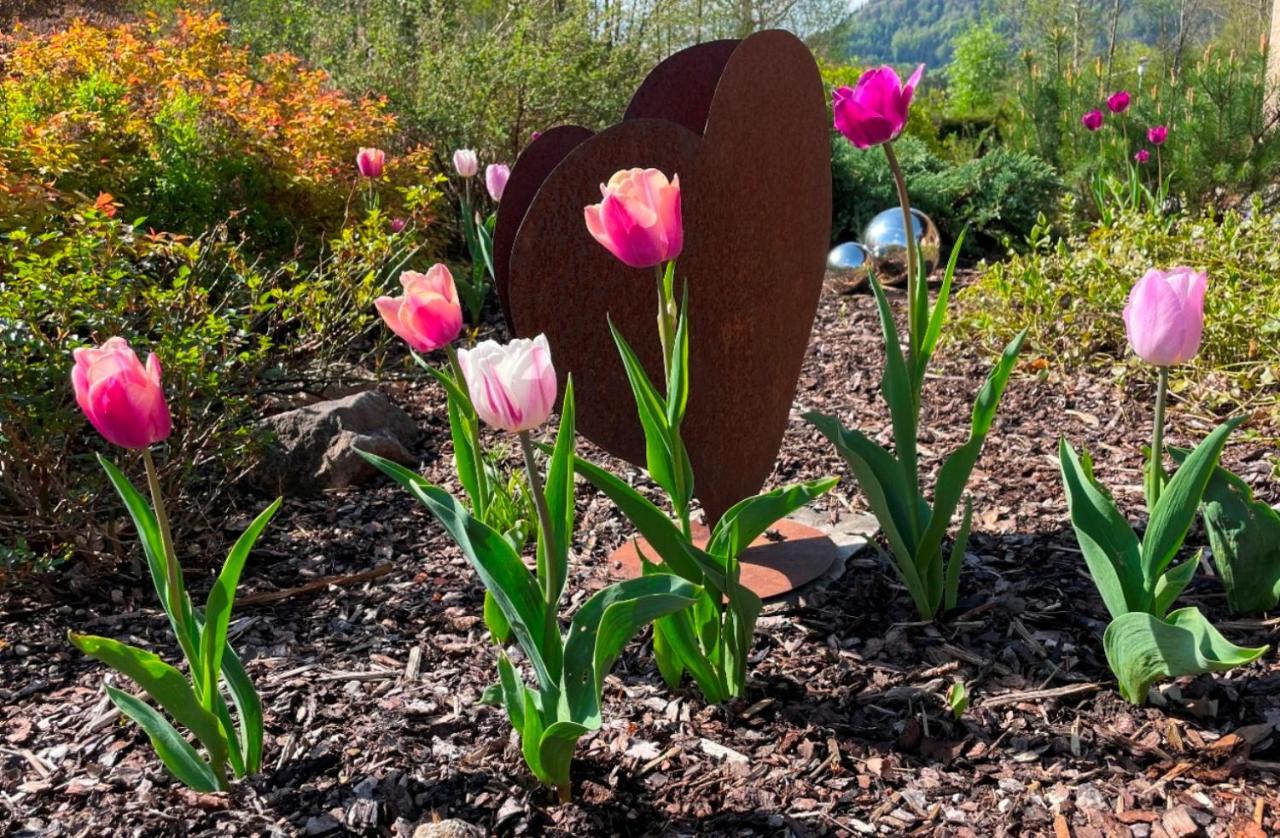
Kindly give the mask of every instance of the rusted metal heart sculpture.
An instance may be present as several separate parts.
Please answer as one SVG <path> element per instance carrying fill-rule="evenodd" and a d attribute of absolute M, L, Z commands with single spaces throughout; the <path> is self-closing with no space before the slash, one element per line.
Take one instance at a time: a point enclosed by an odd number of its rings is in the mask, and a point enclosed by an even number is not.
<path fill-rule="evenodd" d="M 769 30 L 739 41 L 712 42 L 680 52 L 658 66 L 637 91 L 624 121 L 594 135 L 574 126 L 553 130 L 532 143 L 519 157 L 500 208 L 495 233 L 496 284 L 509 322 L 520 336 L 546 332 L 560 376 L 572 373 L 578 395 L 578 427 L 586 437 L 610 453 L 643 466 L 645 446 L 633 399 L 606 322 L 610 316 L 638 353 L 655 382 L 661 381 L 661 356 L 655 321 L 657 301 L 654 274 L 625 267 L 589 236 L 583 220 L 583 206 L 599 201 L 599 185 L 618 169 L 649 166 L 680 177 L 686 245 L 677 266 L 678 282 L 688 284 L 691 392 L 682 431 L 696 475 L 696 492 L 710 525 L 733 503 L 757 491 L 771 473 L 788 419 L 823 280 L 831 217 L 830 144 L 822 83 L 809 49 L 790 33 Z"/>

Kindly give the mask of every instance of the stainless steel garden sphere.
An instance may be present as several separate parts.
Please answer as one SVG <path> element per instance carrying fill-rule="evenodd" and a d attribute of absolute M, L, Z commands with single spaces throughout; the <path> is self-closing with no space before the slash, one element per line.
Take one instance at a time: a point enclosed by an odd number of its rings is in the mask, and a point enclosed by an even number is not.
<path fill-rule="evenodd" d="M 831 249 L 827 258 L 827 275 L 834 283 L 836 289 L 841 293 L 851 293 L 865 285 L 871 268 L 871 259 L 865 247 L 857 242 L 844 242 Z"/>
<path fill-rule="evenodd" d="M 895 207 L 883 211 L 874 216 L 865 229 L 863 235 L 864 246 L 871 257 L 871 265 L 880 283 L 888 285 L 900 285 L 906 282 L 907 255 L 906 250 L 907 241 L 901 208 Z M 912 209 L 913 225 L 927 273 L 931 274 L 937 268 L 940 252 L 940 237 L 937 227 L 929 217 L 918 210 Z"/>

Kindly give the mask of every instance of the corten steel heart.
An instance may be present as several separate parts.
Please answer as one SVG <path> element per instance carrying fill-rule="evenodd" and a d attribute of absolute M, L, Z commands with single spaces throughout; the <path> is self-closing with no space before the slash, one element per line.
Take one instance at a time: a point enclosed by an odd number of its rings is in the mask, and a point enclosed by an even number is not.
<path fill-rule="evenodd" d="M 788 33 L 770 30 L 737 42 L 713 42 L 678 53 L 659 65 L 639 89 L 623 121 L 591 137 L 544 135 L 521 154 L 507 188 L 520 183 L 522 197 L 540 177 L 543 181 L 525 210 L 504 198 L 495 235 L 497 286 L 517 335 L 547 334 L 560 376 L 572 373 L 578 394 L 578 429 L 602 449 L 643 466 L 645 443 L 627 380 L 606 323 L 609 316 L 632 344 L 655 382 L 661 382 L 661 354 L 656 325 L 656 281 L 653 272 L 625 267 L 589 236 L 583 218 L 583 206 L 599 201 L 599 185 L 618 169 L 649 166 L 680 177 L 686 245 L 677 265 L 678 283 L 687 283 L 690 326 L 690 394 L 683 434 L 696 475 L 695 491 L 711 524 L 734 502 L 756 492 L 771 473 L 788 419 L 823 280 L 831 217 L 830 147 L 823 87 L 814 60 L 802 42 Z"/>

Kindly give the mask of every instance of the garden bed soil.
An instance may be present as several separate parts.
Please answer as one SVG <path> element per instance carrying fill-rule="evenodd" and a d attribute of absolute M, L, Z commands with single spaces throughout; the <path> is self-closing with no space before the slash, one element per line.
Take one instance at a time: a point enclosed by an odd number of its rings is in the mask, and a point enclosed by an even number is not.
<path fill-rule="evenodd" d="M 267 706 L 267 770 L 223 796 L 188 792 L 162 770 L 138 727 L 120 723 L 102 692 L 104 669 L 67 645 L 67 629 L 111 635 L 173 655 L 170 634 L 141 566 L 77 567 L 4 595 L 0 614 L 0 829 L 13 834 L 405 834 L 432 818 L 458 818 L 500 834 L 896 835 L 1259 836 L 1280 833 L 1280 670 L 1274 654 L 1227 674 L 1168 683 L 1153 706 L 1132 708 L 1117 695 L 1100 648 L 1106 616 L 1068 527 L 1054 453 L 1060 434 L 1093 450 L 1099 475 L 1130 513 L 1142 505 L 1138 447 L 1149 435 L 1151 378 L 1144 369 L 1124 378 L 1060 372 L 1028 346 L 971 483 L 976 518 L 957 611 L 936 623 L 921 623 L 889 568 L 868 551 L 853 558 L 845 574 L 768 608 L 760 622 L 746 699 L 708 708 L 694 689 L 665 689 L 642 643 L 631 645 L 606 683 L 604 729 L 582 740 L 574 767 L 575 802 L 561 806 L 528 775 L 505 714 L 476 701 L 495 676 L 476 577 L 438 525 L 400 489 L 384 483 L 311 501 L 289 500 L 250 559 L 231 631 Z M 804 410 L 827 410 L 887 441 L 887 417 L 878 393 L 882 340 L 869 296 L 824 295 L 789 427 L 771 484 L 848 472 L 827 443 L 798 417 Z M 991 349 L 954 344 L 942 352 L 927 385 L 920 453 L 930 470 L 966 436 L 972 399 L 990 365 Z M 607 557 L 630 533 L 616 509 L 580 484 L 570 592 L 576 603 L 607 582 Z M 386 388 L 422 424 L 425 474 L 453 487 L 441 393 L 423 377 Z M 197 531 L 185 541 L 192 590 L 206 590 L 215 558 L 265 500 L 245 495 L 220 530 Z M 1277 620 L 1230 616 L 1217 580 L 1201 573 L 1186 594 L 1240 644 L 1275 643 Z M 1277 497 L 1269 451 L 1237 432 L 1225 459 L 1270 501 Z M 831 520 L 865 511 L 855 487 L 847 481 L 815 506 Z M 1171 442 L 1192 443 L 1217 420 L 1186 415 L 1173 405 Z M 973 703 L 958 721 L 948 714 L 942 695 L 962 679 Z"/>

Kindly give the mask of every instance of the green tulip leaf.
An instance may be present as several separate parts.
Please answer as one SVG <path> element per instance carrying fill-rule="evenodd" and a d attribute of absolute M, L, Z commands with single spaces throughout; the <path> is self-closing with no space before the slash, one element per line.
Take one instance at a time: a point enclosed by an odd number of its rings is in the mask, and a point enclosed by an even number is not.
<path fill-rule="evenodd" d="M 838 483 L 838 478 L 831 477 L 780 488 L 740 501 L 725 512 L 714 528 L 706 549 L 709 554 L 721 558 L 741 555 L 753 541 L 779 520 L 802 508 L 816 498 L 827 492 Z"/>
<path fill-rule="evenodd" d="M 167 769 L 180 781 L 195 791 L 208 793 L 218 791 L 218 782 L 210 766 L 181 734 L 159 713 L 143 700 L 129 693 L 107 685 L 106 690 L 108 696 L 124 716 L 138 724 L 148 736 L 155 752 Z"/>
<path fill-rule="evenodd" d="M 1148 613 L 1134 612 L 1120 615 L 1109 624 L 1104 634 L 1104 648 L 1108 662 L 1119 683 L 1120 693 L 1128 701 L 1138 706 L 1145 701 L 1148 688 L 1158 680 L 1222 671 L 1254 661 L 1267 651 L 1267 647 L 1239 647 L 1229 642 L 1193 607 L 1172 611 L 1164 621 Z"/>

